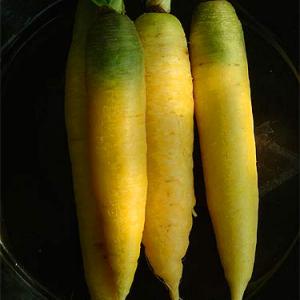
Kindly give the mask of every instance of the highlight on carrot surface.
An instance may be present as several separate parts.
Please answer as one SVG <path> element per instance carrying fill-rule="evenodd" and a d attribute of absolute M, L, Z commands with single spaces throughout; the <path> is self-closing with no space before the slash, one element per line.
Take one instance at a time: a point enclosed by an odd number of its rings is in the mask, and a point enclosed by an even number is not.
<path fill-rule="evenodd" d="M 107 260 L 111 269 L 113 282 L 115 287 L 118 300 L 126 299 L 133 281 L 139 255 L 144 225 L 147 188 L 146 151 L 144 54 L 139 37 L 133 22 L 124 13 L 124 6 L 122 0 L 94 0 L 96 4 L 100 6 L 97 15 L 88 32 L 86 51 L 87 116 L 88 126 L 88 158 L 92 190 L 96 200 L 99 213 L 99 221 L 103 229 L 105 247 Z"/>
<path fill-rule="evenodd" d="M 69 53 L 66 75 L 66 94 L 65 98 L 66 122 L 76 204 L 85 274 L 92 300 L 120 300 L 126 298 L 133 280 L 139 254 L 144 223 L 147 181 L 146 164 L 145 94 L 143 50 L 134 25 L 127 16 L 123 15 L 124 9 L 123 1 L 95 1 L 98 7 L 89 0 L 79 0 L 75 23 L 72 43 Z"/>
<path fill-rule="evenodd" d="M 232 300 L 241 300 L 252 274 L 255 256 L 258 214 L 258 193 L 256 155 L 247 61 L 242 27 L 232 5 L 224 0 L 200 2 L 193 14 L 190 37 L 190 45 L 192 72 L 194 84 L 195 108 L 200 144 L 208 207 L 216 237 L 218 249 L 226 278 L 230 287 Z"/>
<path fill-rule="evenodd" d="M 179 300 L 179 286 L 183 268 L 182 259 L 185 255 L 189 244 L 189 235 L 192 225 L 192 213 L 195 202 L 193 180 L 193 114 L 194 110 L 192 81 L 187 44 L 184 31 L 179 20 L 174 16 L 168 13 L 170 9 L 170 1 L 156 1 L 148 0 L 147 5 L 147 13 L 140 16 L 135 23 L 144 48 L 145 58 L 146 86 L 146 116 L 148 184 L 145 225 L 143 237 L 146 255 L 155 274 L 162 279 L 169 289 L 170 297 L 174 300 Z"/>

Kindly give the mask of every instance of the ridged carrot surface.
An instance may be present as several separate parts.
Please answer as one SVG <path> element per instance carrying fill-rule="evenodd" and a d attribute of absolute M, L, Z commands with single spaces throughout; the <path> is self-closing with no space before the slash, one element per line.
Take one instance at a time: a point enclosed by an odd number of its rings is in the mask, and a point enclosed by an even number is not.
<path fill-rule="evenodd" d="M 91 188 L 87 156 L 87 94 L 85 82 L 85 54 L 87 30 L 95 17 L 96 7 L 89 1 L 83 0 L 79 0 L 74 25 L 72 43 L 69 52 L 66 73 L 65 102 L 65 113 L 70 157 L 72 165 L 73 182 L 79 228 L 81 247 L 84 265 L 85 275 L 91 298 L 95 300 L 104 299 L 116 299 L 116 292 L 111 279 L 111 271 L 109 266 L 105 257 L 105 252 L 102 247 L 98 247 L 103 243 L 104 238 L 101 225 L 100 226 L 96 203 Z"/>
<path fill-rule="evenodd" d="M 112 271 L 112 277 L 116 287 L 118 300 L 125 299 L 131 287 L 137 265 L 144 226 L 147 187 L 146 156 L 145 99 L 144 59 L 142 46 L 137 32 L 133 22 L 126 16 L 108 8 L 102 7 L 89 29 L 86 50 L 86 77 L 88 100 L 87 116 L 88 120 L 88 143 L 89 153 L 88 158 L 91 171 L 91 183 L 98 206 L 101 226 L 103 227 L 106 256 Z M 115 6 L 116 2 L 122 5 L 122 1 L 111 1 Z"/>
<path fill-rule="evenodd" d="M 82 251 L 87 283 L 93 300 L 120 300 L 126 298 L 133 280 L 139 254 L 144 222 L 147 181 L 146 164 L 145 96 L 143 51 L 134 25 L 126 16 L 119 14 L 123 9 L 123 1 L 113 1 L 109 3 L 98 1 L 99 8 L 87 0 L 79 0 L 75 23 L 72 43 L 69 54 L 66 75 L 66 121 L 78 218 Z"/>
<path fill-rule="evenodd" d="M 192 158 L 193 146 L 193 113 L 194 109 L 190 65 L 187 44 L 184 31 L 178 19 L 169 13 L 159 13 L 152 12 L 144 14 L 137 19 L 135 23 L 143 44 L 145 55 L 146 87 L 146 115 L 148 186 L 145 227 L 143 237 L 146 254 L 155 274 L 161 278 L 168 287 L 172 299 L 179 299 L 179 285 L 182 274 L 182 259 L 185 255 L 189 242 L 189 235 L 192 224 L 192 213 L 195 202 L 193 183 L 193 162 Z M 153 1 L 148 2 L 150 9 Z M 164 10 L 164 4 L 159 10 Z"/>
<path fill-rule="evenodd" d="M 255 255 L 258 214 L 258 193 L 256 159 L 256 155 L 247 60 L 242 27 L 233 7 L 228 1 L 208 1 L 199 4 L 194 12 L 191 28 L 190 43 L 192 71 L 194 82 L 195 108 L 200 142 L 208 206 L 216 236 L 218 248 L 225 275 L 230 287 L 233 300 L 241 300 L 244 292 L 252 273 Z"/>

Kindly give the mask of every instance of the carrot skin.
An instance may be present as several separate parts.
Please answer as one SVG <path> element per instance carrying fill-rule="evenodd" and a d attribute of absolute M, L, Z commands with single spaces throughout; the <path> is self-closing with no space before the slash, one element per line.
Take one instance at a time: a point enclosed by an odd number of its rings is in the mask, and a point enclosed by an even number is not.
<path fill-rule="evenodd" d="M 125 16 L 109 10 L 103 14 L 99 15 L 89 31 L 86 52 L 86 64 L 87 70 L 86 77 L 88 96 L 88 137 L 89 153 L 88 157 L 91 174 L 91 182 L 104 232 L 105 244 L 107 251 L 107 258 L 111 267 L 118 294 L 118 299 L 125 299 L 130 289 L 134 276 L 140 251 L 140 247 L 144 225 L 147 187 L 146 137 L 145 118 L 145 94 L 144 61 L 143 50 L 137 33 L 133 23 Z"/>
<path fill-rule="evenodd" d="M 185 255 L 189 242 L 189 235 L 192 224 L 192 213 L 195 202 L 193 183 L 193 162 L 192 158 L 193 146 L 193 115 L 194 109 L 190 65 L 186 40 L 184 32 L 180 23 L 174 16 L 166 13 L 147 13 L 136 19 L 136 25 L 144 47 L 145 55 L 146 85 L 146 114 L 148 177 L 148 188 L 145 225 L 143 240 L 147 257 L 156 275 L 163 279 L 169 290 L 172 299 L 179 299 L 179 285 L 182 274 L 182 259 Z"/>
<path fill-rule="evenodd" d="M 86 39 L 88 30 L 96 15 L 96 7 L 89 1 L 83 0 L 79 0 L 74 25 L 72 42 L 69 52 L 66 70 L 65 101 L 65 117 L 68 140 L 70 158 L 72 167 L 73 184 L 82 254 L 86 281 L 89 289 L 90 295 L 93 300 L 117 300 L 116 290 L 111 279 L 111 269 L 106 259 L 106 254 L 103 245 L 104 238 L 97 211 L 96 202 L 92 192 L 90 181 L 89 170 L 87 162 L 88 153 L 87 146 L 87 94 L 85 82 L 85 59 Z"/>
<path fill-rule="evenodd" d="M 198 128 L 208 207 L 214 228 L 219 252 L 225 275 L 230 287 L 233 300 L 241 300 L 253 270 L 255 255 L 258 215 L 258 192 L 256 158 L 256 154 L 247 60 L 242 28 L 234 9 L 228 1 L 220 0 L 199 3 L 194 13 L 191 27 L 190 44 L 192 71 L 194 82 L 195 110 Z"/>

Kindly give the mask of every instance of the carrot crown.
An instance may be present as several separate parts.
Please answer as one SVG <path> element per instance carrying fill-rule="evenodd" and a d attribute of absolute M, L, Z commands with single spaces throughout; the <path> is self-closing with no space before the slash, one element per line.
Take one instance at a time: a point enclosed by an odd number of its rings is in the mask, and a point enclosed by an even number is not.
<path fill-rule="evenodd" d="M 90 0 L 99 7 L 101 8 L 105 8 L 106 7 L 112 9 L 121 14 L 125 14 L 125 8 L 123 0 Z"/>
<path fill-rule="evenodd" d="M 159 11 L 169 13 L 171 9 L 171 0 L 146 0 L 146 7 L 150 9 L 154 9 L 155 11 Z"/>

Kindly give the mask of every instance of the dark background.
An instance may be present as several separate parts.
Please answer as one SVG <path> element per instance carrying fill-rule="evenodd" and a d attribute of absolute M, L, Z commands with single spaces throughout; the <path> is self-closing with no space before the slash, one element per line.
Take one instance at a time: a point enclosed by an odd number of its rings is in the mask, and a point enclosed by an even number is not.
<path fill-rule="evenodd" d="M 287 1 L 275 1 L 246 0 L 238 2 L 263 25 L 267 27 L 272 32 L 274 37 L 284 49 L 298 70 L 299 70 L 299 1 L 295 0 Z M 299 299 L 299 242 L 293 250 L 288 258 L 271 280 L 266 284 L 255 298 L 257 300 L 279 299 L 290 300 L 294 300 Z M 2 0 L 1 5 L 2 28 L 1 41 L 2 45 L 6 43 L 15 34 L 41 9 L 54 0 Z M 29 292 L 27 288 L 14 277 L 8 267 L 2 264 L 1 269 L 1 299 L 8 300 L 22 299 L 27 300 L 36 298 Z"/>

